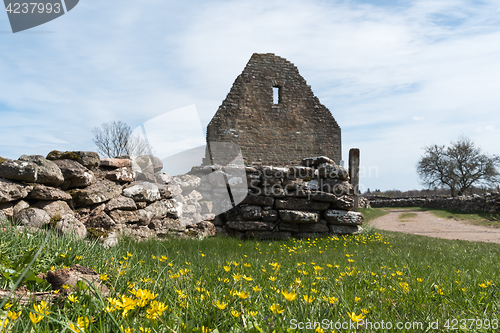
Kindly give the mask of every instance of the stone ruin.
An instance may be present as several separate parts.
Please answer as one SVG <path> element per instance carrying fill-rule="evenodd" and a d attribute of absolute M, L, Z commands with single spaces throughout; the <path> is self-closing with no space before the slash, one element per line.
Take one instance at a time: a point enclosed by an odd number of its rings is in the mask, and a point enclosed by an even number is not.
<path fill-rule="evenodd" d="M 207 127 L 207 144 L 211 154 L 211 161 L 222 159 L 211 148 L 211 142 L 230 142 L 238 145 L 242 153 L 245 165 L 250 165 L 254 162 L 260 162 L 264 165 L 284 166 L 293 164 L 300 165 L 301 160 L 308 156 L 328 156 L 338 165 L 341 159 L 341 129 L 328 109 L 322 105 L 294 64 L 285 59 L 270 53 L 266 54 L 254 53 L 242 73 L 238 76 L 226 98 Z M 206 164 L 213 164 L 207 159 Z"/>
<path fill-rule="evenodd" d="M 140 239 L 171 236 L 180 237 L 204 237 L 218 234 L 244 238 L 268 239 L 294 237 L 308 237 L 330 234 L 350 234 L 359 232 L 364 217 L 355 211 L 355 192 L 347 170 L 337 165 L 327 157 L 304 159 L 301 166 L 278 167 L 272 166 L 239 166 L 245 178 L 235 177 L 230 173 L 238 166 L 195 166 L 190 173 L 171 177 L 161 171 L 163 166 L 160 160 L 150 156 L 140 157 L 131 163 L 129 159 L 101 159 L 95 152 L 51 152 L 46 158 L 40 155 L 22 156 L 17 160 L 0 158 L 0 221 L 16 224 L 20 230 L 52 229 L 63 234 L 71 233 L 82 239 L 87 236 L 103 239 L 106 245 L 113 245 L 119 236 L 130 236 Z M 237 205 L 217 198 L 220 194 L 231 190 L 228 184 L 242 181 L 246 183 L 244 200 Z M 221 182 L 219 175 L 223 175 L 228 182 Z M 142 164 L 140 168 L 134 170 L 134 164 Z M 201 181 L 208 174 L 207 181 Z"/>
<path fill-rule="evenodd" d="M 0 159 L 0 222 L 15 223 L 19 229 L 53 229 L 63 234 L 71 233 L 80 238 L 88 236 L 102 239 L 108 247 L 114 244 L 119 236 L 130 236 L 140 239 L 169 236 L 184 237 L 204 237 L 218 234 L 242 238 L 272 239 L 359 233 L 364 217 L 358 212 L 359 150 L 351 149 L 348 169 L 340 166 L 341 154 L 340 128 L 327 108 L 320 103 L 292 63 L 273 54 L 253 54 L 241 75 L 235 81 L 231 90 L 207 128 L 207 154 L 202 165 L 193 167 L 190 173 L 171 177 L 162 171 L 162 160 L 153 156 L 143 156 L 132 159 L 100 159 L 96 152 L 51 152 L 45 157 L 39 155 L 21 156 L 18 160 Z M 241 163 L 233 164 L 240 156 Z"/>

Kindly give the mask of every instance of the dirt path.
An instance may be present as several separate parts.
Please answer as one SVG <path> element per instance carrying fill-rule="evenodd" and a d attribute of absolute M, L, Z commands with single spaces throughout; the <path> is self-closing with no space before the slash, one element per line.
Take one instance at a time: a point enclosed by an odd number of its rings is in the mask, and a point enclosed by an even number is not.
<path fill-rule="evenodd" d="M 477 241 L 493 243 L 500 243 L 500 228 L 496 228 L 474 225 L 450 219 L 445 219 L 436 217 L 429 212 L 416 211 L 396 209 L 390 209 L 390 213 L 384 216 L 378 218 L 370 222 L 369 225 L 375 228 L 384 230 L 415 234 L 446 239 L 454 239 L 472 241 Z M 416 217 L 400 220 L 399 215 L 404 212 L 408 212 L 417 213 Z"/>

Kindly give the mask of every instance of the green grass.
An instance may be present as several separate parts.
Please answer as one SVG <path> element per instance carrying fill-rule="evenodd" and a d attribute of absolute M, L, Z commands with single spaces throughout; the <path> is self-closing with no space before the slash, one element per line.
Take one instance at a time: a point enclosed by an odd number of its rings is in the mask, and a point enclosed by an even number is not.
<path fill-rule="evenodd" d="M 389 214 L 389 212 L 385 210 L 378 208 L 365 208 L 359 210 L 364 216 L 364 222 L 367 223 L 379 217 Z"/>
<path fill-rule="evenodd" d="M 94 243 L 72 240 L 51 235 L 32 269 L 40 271 L 78 264 L 91 267 L 108 277 L 106 283 L 113 293 L 107 298 L 91 297 L 80 291 L 73 294 L 78 302 L 65 301 L 61 304 L 48 304 L 36 325 L 29 316 L 40 303 L 24 307 L 11 302 L 0 311 L 0 318 L 12 317 L 6 332 L 70 332 L 70 325 L 85 327 L 85 332 L 264 332 L 315 332 L 298 326 L 301 321 L 306 325 L 309 320 L 325 323 L 350 323 L 349 314 L 362 315 L 372 323 L 423 322 L 423 329 L 407 330 L 413 332 L 426 331 L 428 323 L 437 320 L 444 326 L 446 320 L 474 318 L 499 320 L 500 301 L 498 291 L 500 245 L 443 240 L 419 236 L 387 232 L 379 233 L 369 229 L 364 234 L 348 237 L 274 241 L 239 240 L 228 238 L 213 238 L 202 240 L 134 241 L 124 240 L 115 248 L 105 249 Z M 0 234 L 0 251 L 0 257 L 12 262 L 22 257 L 28 250 L 37 248 L 46 237 L 42 232 L 28 237 L 10 229 Z M 394 329 L 363 330 L 358 332 L 394 332 Z M 490 332 L 495 330 L 474 328 L 473 332 Z M 368 220 L 381 212 L 369 211 Z M 156 295 L 153 302 L 144 289 Z M 45 290 L 45 285 L 37 285 L 38 290 Z M 356 331 L 342 328 L 336 332 Z M 156 307 L 158 316 L 153 315 Z"/>

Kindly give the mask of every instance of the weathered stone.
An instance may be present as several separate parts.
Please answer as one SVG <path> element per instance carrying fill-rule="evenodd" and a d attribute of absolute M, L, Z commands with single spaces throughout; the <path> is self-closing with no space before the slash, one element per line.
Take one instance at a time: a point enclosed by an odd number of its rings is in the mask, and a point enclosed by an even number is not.
<path fill-rule="evenodd" d="M 254 230 L 259 231 L 269 231 L 274 229 L 275 224 L 270 222 L 256 221 L 227 221 L 226 224 L 227 227 L 237 230 L 242 231 Z"/>
<path fill-rule="evenodd" d="M 211 237 L 216 235 L 216 230 L 214 224 L 208 221 L 202 221 L 192 225 L 188 226 L 186 229 L 186 234 L 191 237 L 195 237 L 201 239 L 208 237 Z"/>
<path fill-rule="evenodd" d="M 70 191 L 70 193 L 76 206 L 89 206 L 95 204 L 102 203 L 108 201 L 122 193 L 122 187 L 108 180 L 104 179 L 84 189 L 77 189 Z"/>
<path fill-rule="evenodd" d="M 99 213 L 99 214 L 91 216 L 87 219 L 86 225 L 89 227 L 100 228 L 109 229 L 114 226 L 116 225 L 115 221 L 104 212 Z"/>
<path fill-rule="evenodd" d="M 150 221 L 147 214 L 143 211 L 145 210 L 130 211 L 118 210 L 114 210 L 109 213 L 109 215 L 116 223 L 121 224 L 131 224 L 148 225 Z"/>
<path fill-rule="evenodd" d="M 158 200 L 161 198 L 158 186 L 152 183 L 144 182 L 134 182 L 128 187 L 123 190 L 123 195 L 131 198 L 135 201 L 153 202 Z"/>
<path fill-rule="evenodd" d="M 284 179 L 282 183 L 284 189 L 287 194 L 294 191 L 298 189 L 305 189 L 306 187 L 306 182 L 302 179 L 298 178 L 296 179 Z"/>
<path fill-rule="evenodd" d="M 2 227 L 10 225 L 10 223 L 8 222 L 6 214 L 1 210 L 0 211 L 0 226 L 2 226 Z"/>
<path fill-rule="evenodd" d="M 1 211 L 8 217 L 13 217 L 13 207 L 15 206 L 15 202 L 0 202 L 0 211 Z M 1 193 L 1 189 L 2 188 L 0 187 L 0 195 Z M 1 182 L 1 179 L 0 179 L 0 183 Z M 1 186 L 1 183 L 0 184 L 0 185 Z"/>
<path fill-rule="evenodd" d="M 287 198 L 280 200 L 276 200 L 275 207 L 278 209 L 284 209 L 305 210 L 322 211 L 328 209 L 331 203 L 327 202 L 319 202 L 306 199 L 298 198 Z"/>
<path fill-rule="evenodd" d="M 54 150 L 47 155 L 46 159 L 55 161 L 58 160 L 71 160 L 77 162 L 86 168 L 92 169 L 97 168 L 100 164 L 100 159 L 99 155 L 95 152 L 79 151 L 72 151 L 62 152 Z"/>
<path fill-rule="evenodd" d="M 182 207 L 182 213 L 185 214 L 192 214 L 201 213 L 201 205 L 199 205 L 198 203 L 194 203 L 194 204 L 184 204 Z"/>
<path fill-rule="evenodd" d="M 200 177 L 194 175 L 190 175 L 186 174 L 187 175 L 180 175 L 172 177 L 172 184 L 176 184 L 180 186 L 183 192 L 186 192 L 191 191 L 197 188 L 201 184 L 201 180 Z"/>
<path fill-rule="evenodd" d="M 14 215 L 18 214 L 21 210 L 26 209 L 30 207 L 29 203 L 23 200 L 20 200 L 13 208 L 13 215 Z"/>
<path fill-rule="evenodd" d="M 131 198 L 125 197 L 121 195 L 118 195 L 110 200 L 106 205 L 105 210 L 107 212 L 118 209 L 123 210 L 137 210 L 137 207 L 135 201 Z"/>
<path fill-rule="evenodd" d="M 96 182 L 96 179 L 92 171 L 91 171 L 76 161 L 67 159 L 61 160 L 54 160 L 54 162 L 61 170 L 64 177 L 64 182 L 61 186 L 62 189 L 66 189 L 80 187 L 86 187 Z"/>
<path fill-rule="evenodd" d="M 205 221 L 209 221 L 213 222 L 215 220 L 216 216 L 215 214 L 209 213 L 207 214 L 203 214 L 202 216 L 202 220 Z"/>
<path fill-rule="evenodd" d="M 270 196 L 276 198 L 284 198 L 288 195 L 287 194 L 284 190 L 284 189 L 278 186 L 274 186 L 272 187 L 266 187 L 261 189 L 261 194 L 265 196 Z"/>
<path fill-rule="evenodd" d="M 147 214 L 149 220 L 156 218 L 170 217 L 171 218 L 178 218 L 180 215 L 178 208 L 172 200 L 163 200 L 154 203 L 146 207 L 144 210 Z"/>
<path fill-rule="evenodd" d="M 181 226 L 181 225 L 178 219 L 174 219 L 170 218 L 166 217 L 168 218 L 157 219 L 153 219 L 150 224 L 149 227 L 155 231 L 158 237 L 159 236 L 166 236 L 171 232 L 183 232 L 186 228 L 185 226 Z"/>
<path fill-rule="evenodd" d="M 62 200 L 66 201 L 72 199 L 71 195 L 57 188 L 47 186 L 38 184 L 33 187 L 33 189 L 27 197 L 28 199 L 45 200 L 53 201 L 58 200 Z"/>
<path fill-rule="evenodd" d="M 354 234 L 362 232 L 363 230 L 360 226 L 356 226 L 338 225 L 329 225 L 330 233 L 331 234 L 335 235 L 339 234 L 341 235 L 350 234 Z"/>
<path fill-rule="evenodd" d="M 38 170 L 38 165 L 31 162 L 10 160 L 11 159 L 2 159 L 0 165 L 0 177 L 12 180 L 16 180 L 31 183 L 35 182 L 37 180 Z"/>
<path fill-rule="evenodd" d="M 108 158 L 101 158 L 100 161 L 100 166 L 102 167 L 117 168 L 115 169 L 126 167 L 131 167 L 131 161 L 128 159 Z"/>
<path fill-rule="evenodd" d="M 50 220 L 50 217 L 44 210 L 36 208 L 27 208 L 14 215 L 14 221 L 18 222 L 21 225 L 33 228 L 38 228 L 43 226 L 49 224 Z"/>
<path fill-rule="evenodd" d="M 201 214 L 207 214 L 212 212 L 213 205 L 212 201 L 200 201 L 199 203 L 202 209 L 201 212 Z"/>
<path fill-rule="evenodd" d="M 252 206 L 244 206 L 240 208 L 240 212 L 242 219 L 247 220 L 257 220 L 261 218 L 262 214 L 262 207 L 260 206 L 254 206 L 250 205 Z"/>
<path fill-rule="evenodd" d="M 172 181 L 172 177 L 169 174 L 165 172 L 159 172 L 155 174 L 155 176 L 157 183 L 164 185 L 164 184 L 168 184 Z"/>
<path fill-rule="evenodd" d="M 147 202 L 140 201 L 142 202 L 136 202 L 136 204 L 138 208 L 139 209 L 143 209 L 147 207 Z"/>
<path fill-rule="evenodd" d="M 321 179 L 320 183 L 321 189 L 323 192 L 332 193 L 338 196 L 348 195 L 353 193 L 353 189 L 352 185 L 345 181 L 343 181 L 339 179 Z"/>
<path fill-rule="evenodd" d="M 335 164 L 335 162 L 331 159 L 329 157 L 323 156 L 319 156 L 317 157 L 310 157 L 302 159 L 301 164 L 303 165 L 301 166 L 315 167 L 319 166 L 321 164 L 326 163 Z"/>
<path fill-rule="evenodd" d="M 81 266 L 77 264 L 69 268 L 60 269 L 56 271 L 48 271 L 46 275 L 46 279 L 52 286 L 52 290 L 59 290 L 68 293 L 77 289 L 78 283 L 83 283 L 87 286 L 88 290 L 97 291 L 103 296 L 106 296 L 109 292 L 108 288 L 102 283 L 97 272 L 90 268 Z M 71 288 L 67 289 L 63 288 L 63 286 L 68 286 Z"/>
<path fill-rule="evenodd" d="M 339 210 L 327 210 L 324 215 L 325 220 L 327 220 L 329 224 L 342 225 L 361 225 L 365 219 L 361 213 L 349 211 Z"/>
<path fill-rule="evenodd" d="M 156 234 L 154 230 L 150 229 L 146 226 L 136 225 L 127 225 L 123 226 L 121 230 L 120 230 L 122 235 L 128 237 L 132 237 L 138 239 L 138 240 L 145 239 L 153 238 Z"/>
<path fill-rule="evenodd" d="M 343 210 L 352 210 L 354 206 L 354 200 L 353 198 L 346 195 L 343 196 L 336 199 L 338 200 L 334 203 L 333 202 L 333 207 Z"/>
<path fill-rule="evenodd" d="M 173 197 L 171 192 L 169 191 L 168 187 L 163 186 L 165 187 L 161 188 L 159 188 L 159 191 L 161 199 L 171 199 Z"/>
<path fill-rule="evenodd" d="M 293 167 L 289 167 L 288 174 L 287 172 L 286 178 L 291 179 L 297 179 L 295 178 L 302 179 L 310 179 L 314 177 L 315 173 L 315 169 L 311 168 L 312 167 L 300 166 L 291 166 Z"/>
<path fill-rule="evenodd" d="M 278 226 L 278 230 L 282 232 L 299 232 L 299 225 L 294 223 L 292 223 L 280 222 Z"/>
<path fill-rule="evenodd" d="M 315 223 L 311 224 L 301 224 L 299 225 L 299 229 L 301 233 L 324 233 L 329 232 L 329 228 L 327 224 L 319 223 Z"/>
<path fill-rule="evenodd" d="M 261 196 L 249 194 L 246 197 L 241 203 L 242 204 L 256 205 L 263 206 L 273 206 L 274 204 L 275 199 L 273 197 L 267 196 Z"/>
<path fill-rule="evenodd" d="M 63 215 L 60 220 L 56 222 L 54 228 L 64 235 L 70 235 L 78 239 L 85 239 L 87 232 L 86 227 L 77 219 L 72 215 Z"/>
<path fill-rule="evenodd" d="M 323 192 L 312 192 L 310 196 L 310 199 L 315 201 L 319 201 L 335 203 L 336 202 L 338 197 L 335 195 L 331 193 Z"/>
<path fill-rule="evenodd" d="M 293 210 L 280 210 L 279 213 L 280 217 L 284 222 L 293 223 L 315 223 L 319 222 L 319 213 L 308 212 Z"/>
<path fill-rule="evenodd" d="M 59 167 L 53 162 L 46 159 L 40 155 L 22 155 L 19 160 L 33 163 L 38 166 L 38 170 L 36 182 L 42 184 L 53 186 L 60 186 L 64 182 L 64 178 L 62 173 Z"/>
<path fill-rule="evenodd" d="M 175 197 L 182 194 L 182 189 L 179 185 L 175 184 L 169 184 L 167 187 L 167 188 L 170 193 L 171 197 Z"/>
<path fill-rule="evenodd" d="M 160 158 L 157 157 L 152 155 L 143 155 L 145 156 L 140 156 L 134 159 L 133 162 L 134 163 L 142 170 L 148 170 L 150 167 L 154 173 L 160 172 L 163 168 L 163 164 Z"/>
<path fill-rule="evenodd" d="M 73 211 L 65 201 L 56 201 L 52 202 L 44 201 L 37 201 L 33 206 L 33 207 L 41 209 L 45 211 L 51 218 L 55 216 L 55 215 L 59 215 L 61 216 L 69 214 L 70 215 L 74 215 Z"/>
<path fill-rule="evenodd" d="M 266 211 L 262 211 L 261 216 L 262 220 L 266 222 L 275 222 L 277 221 L 279 217 L 278 212 L 277 210 L 264 210 Z"/>
<path fill-rule="evenodd" d="M 106 179 L 108 179 L 112 181 L 121 182 L 133 182 L 134 180 L 134 174 L 131 168 L 125 167 L 123 167 L 106 173 Z"/>
<path fill-rule="evenodd" d="M 186 196 L 186 200 L 189 201 L 195 201 L 197 202 L 203 199 L 203 196 L 198 191 L 194 190 L 190 192 L 189 195 Z"/>
<path fill-rule="evenodd" d="M 291 233 L 289 232 L 263 231 L 246 231 L 245 233 L 245 237 L 248 238 L 254 238 L 259 240 L 268 239 L 286 239 L 291 237 Z"/>
<path fill-rule="evenodd" d="M 339 179 L 345 181 L 349 180 L 349 171 L 344 168 L 335 164 L 325 163 L 322 164 L 318 166 L 318 173 L 320 177 L 325 178 Z"/>

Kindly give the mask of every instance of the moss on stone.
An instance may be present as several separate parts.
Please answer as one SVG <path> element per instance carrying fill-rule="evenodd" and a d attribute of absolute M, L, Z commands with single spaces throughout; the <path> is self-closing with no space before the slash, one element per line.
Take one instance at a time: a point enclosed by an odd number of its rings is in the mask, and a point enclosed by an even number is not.
<path fill-rule="evenodd" d="M 58 160 L 62 154 L 62 152 L 55 150 L 52 151 L 47 154 L 46 159 L 51 160 Z"/>
<path fill-rule="evenodd" d="M 66 152 L 61 155 L 60 159 L 67 159 L 77 161 L 80 159 L 80 154 L 77 154 L 79 153 L 72 151 L 68 151 L 70 152 Z"/>
<path fill-rule="evenodd" d="M 88 227 L 87 230 L 87 237 L 93 240 L 99 239 L 106 238 L 109 236 L 109 233 L 106 231 L 102 229 L 92 227 Z"/>
<path fill-rule="evenodd" d="M 8 160 L 0 156 L 0 164 L 4 163 L 4 162 Z"/>
<path fill-rule="evenodd" d="M 55 227 L 58 222 L 62 219 L 61 215 L 57 214 L 55 215 L 50 219 L 49 224 L 53 227 Z"/>

